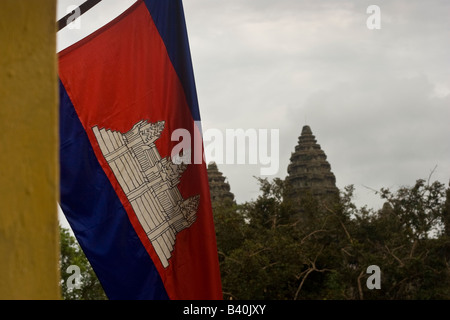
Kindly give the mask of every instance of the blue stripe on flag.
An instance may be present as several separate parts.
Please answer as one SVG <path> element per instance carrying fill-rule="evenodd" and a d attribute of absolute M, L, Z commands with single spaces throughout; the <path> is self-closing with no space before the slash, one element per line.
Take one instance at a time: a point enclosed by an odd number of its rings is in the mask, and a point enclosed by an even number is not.
<path fill-rule="evenodd" d="M 187 32 L 183 7 L 181 0 L 145 0 L 145 3 L 160 34 L 165 44 L 168 55 L 182 84 L 191 113 L 194 121 L 201 121 L 200 116 L 196 89 L 191 56 Z"/>

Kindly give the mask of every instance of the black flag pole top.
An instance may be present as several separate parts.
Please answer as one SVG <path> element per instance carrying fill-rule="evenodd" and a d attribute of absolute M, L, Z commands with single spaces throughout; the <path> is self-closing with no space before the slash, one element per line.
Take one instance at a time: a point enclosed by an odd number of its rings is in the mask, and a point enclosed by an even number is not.
<path fill-rule="evenodd" d="M 100 2 L 102 1 L 100 0 L 87 0 L 78 7 L 79 10 L 79 16 L 75 17 L 73 17 L 76 13 L 78 10 L 76 9 L 71 12 L 67 14 L 59 20 L 57 22 L 57 31 L 59 31 L 75 20 L 77 18 L 78 18 L 93 7 Z M 72 17 L 72 19 L 68 20 Z"/>

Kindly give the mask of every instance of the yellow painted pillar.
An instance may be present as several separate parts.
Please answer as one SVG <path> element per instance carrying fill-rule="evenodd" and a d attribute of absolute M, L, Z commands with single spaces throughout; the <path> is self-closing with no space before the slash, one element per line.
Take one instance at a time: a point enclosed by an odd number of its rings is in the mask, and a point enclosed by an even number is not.
<path fill-rule="evenodd" d="M 57 208 L 58 192 L 58 100 L 56 50 L 56 0 L 35 1 L 15 0 L 0 0 L 0 7 L 0 299 L 60 299 L 58 262 L 59 258 L 59 238 Z"/>

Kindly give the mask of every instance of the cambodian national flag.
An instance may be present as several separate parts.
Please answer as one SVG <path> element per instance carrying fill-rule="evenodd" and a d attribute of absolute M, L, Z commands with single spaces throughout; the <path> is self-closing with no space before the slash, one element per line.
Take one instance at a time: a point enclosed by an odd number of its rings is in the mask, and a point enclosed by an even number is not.
<path fill-rule="evenodd" d="M 181 0 L 140 0 L 115 19 L 89 36 L 59 53 L 60 103 L 60 138 L 61 206 L 80 244 L 110 299 L 222 299 L 222 294 L 215 236 L 206 167 L 204 161 L 194 162 L 195 148 L 194 143 L 202 135 L 196 124 L 200 119 L 188 40 Z M 172 157 L 171 152 L 181 141 L 180 135 L 171 136 L 177 129 L 190 135 L 178 157 Z M 203 153 L 202 143 L 199 151 Z"/>

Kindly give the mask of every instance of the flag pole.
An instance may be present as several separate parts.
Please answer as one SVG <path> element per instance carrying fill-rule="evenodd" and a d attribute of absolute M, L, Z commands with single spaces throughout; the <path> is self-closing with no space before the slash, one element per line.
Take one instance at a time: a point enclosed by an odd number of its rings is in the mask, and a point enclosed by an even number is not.
<path fill-rule="evenodd" d="M 78 7 L 78 8 L 67 14 L 59 20 L 57 22 L 57 31 L 59 31 L 65 27 L 74 20 L 78 18 L 93 7 L 100 2 L 102 1 L 100 0 L 87 0 Z M 79 16 L 75 17 L 75 19 L 71 19 L 69 22 L 69 18 L 73 16 L 77 11 L 79 12 Z"/>

